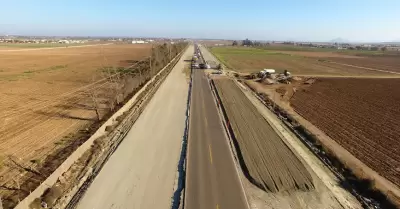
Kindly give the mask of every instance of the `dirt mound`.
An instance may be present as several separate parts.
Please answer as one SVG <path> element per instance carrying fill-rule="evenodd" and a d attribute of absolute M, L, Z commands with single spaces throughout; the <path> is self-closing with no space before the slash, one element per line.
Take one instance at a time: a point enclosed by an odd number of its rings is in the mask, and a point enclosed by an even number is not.
<path fill-rule="evenodd" d="M 312 178 L 302 163 L 286 145 L 252 103 L 232 80 L 222 79 L 215 80 L 217 89 L 227 115 L 230 120 L 230 124 L 235 134 L 235 142 L 237 147 L 242 168 L 251 182 L 266 191 L 275 192 L 298 190 L 308 191 L 314 188 Z"/>
<path fill-rule="evenodd" d="M 307 78 L 309 79 L 305 79 L 304 84 L 312 84 L 317 80 L 314 78 Z"/>

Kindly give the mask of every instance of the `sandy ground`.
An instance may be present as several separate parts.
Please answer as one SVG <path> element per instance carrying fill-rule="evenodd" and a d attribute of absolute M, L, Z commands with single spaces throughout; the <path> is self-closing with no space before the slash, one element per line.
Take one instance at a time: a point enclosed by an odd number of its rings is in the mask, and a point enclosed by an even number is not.
<path fill-rule="evenodd" d="M 143 209 L 166 208 L 170 208 L 179 157 L 184 129 L 185 116 L 188 87 L 185 76 L 182 72 L 184 65 L 184 59 L 193 52 L 194 48 L 190 46 L 155 95 L 119 147 L 109 160 L 91 185 L 79 204 L 77 208 L 139 208 Z"/>

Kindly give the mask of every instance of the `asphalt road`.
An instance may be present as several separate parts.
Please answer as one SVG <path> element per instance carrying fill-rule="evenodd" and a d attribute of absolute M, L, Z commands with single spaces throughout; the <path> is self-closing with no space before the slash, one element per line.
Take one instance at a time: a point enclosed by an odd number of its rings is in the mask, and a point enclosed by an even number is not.
<path fill-rule="evenodd" d="M 171 207 L 172 199 L 177 172 L 177 168 L 180 155 L 182 139 L 184 133 L 185 125 L 188 90 L 188 85 L 186 77 L 183 73 L 184 65 L 184 60 L 191 56 L 193 52 L 193 46 L 190 46 L 155 94 L 141 115 L 113 155 L 111 156 L 80 201 L 77 208 L 88 209 L 124 208 L 145 209 L 166 209 Z"/>
<path fill-rule="evenodd" d="M 218 64 L 219 62 L 204 46 L 201 46 L 200 49 L 204 58 L 205 61 L 214 63 Z"/>
<path fill-rule="evenodd" d="M 191 103 L 188 154 L 188 165 L 186 177 L 186 194 L 185 209 L 240 209 L 247 208 L 245 197 L 241 185 L 234 163 L 226 136 L 218 114 L 216 106 L 207 80 L 203 71 L 195 68 L 193 78 L 193 83 Z"/>

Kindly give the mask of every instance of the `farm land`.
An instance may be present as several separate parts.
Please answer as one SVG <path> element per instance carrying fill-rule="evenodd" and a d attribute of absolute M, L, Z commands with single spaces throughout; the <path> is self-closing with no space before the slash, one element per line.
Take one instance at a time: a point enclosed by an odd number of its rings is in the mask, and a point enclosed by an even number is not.
<path fill-rule="evenodd" d="M 295 75 L 314 76 L 400 76 L 400 55 L 392 54 L 375 54 L 371 52 L 334 51 L 326 49 L 319 49 L 319 52 L 314 49 L 306 50 L 302 51 L 297 48 L 268 47 L 264 48 L 230 47 L 212 47 L 211 50 L 229 69 L 243 73 L 251 73 L 258 72 L 265 68 L 275 69 L 279 72 L 287 70 Z M 384 71 L 390 71 L 398 74 L 388 73 Z"/>
<path fill-rule="evenodd" d="M 101 44 L 101 42 L 88 42 L 86 43 L 76 43 L 70 44 L 50 43 L 0 43 L 0 51 L 2 50 L 21 49 L 26 49 L 45 48 L 56 48 L 60 47 L 63 48 L 67 48 L 71 46 L 93 45 L 97 44 Z"/>
<path fill-rule="evenodd" d="M 151 45 L 112 44 L 95 46 L 29 50 L 7 51 L 0 50 L 0 166 L 0 184 L 4 186 L 0 191 L 0 195 L 8 191 L 7 182 L 14 176 L 21 172 L 21 167 L 32 169 L 44 163 L 48 155 L 58 150 L 71 145 L 75 147 L 84 142 L 85 134 L 90 132 L 91 125 L 108 114 L 111 110 L 107 105 L 106 97 L 114 88 L 114 84 L 109 80 L 122 78 L 111 76 L 109 71 L 134 65 L 150 55 Z M 136 88 L 143 78 L 132 78 L 131 88 Z"/>
<path fill-rule="evenodd" d="M 394 184 L 381 187 L 379 189 L 395 191 L 397 195 L 400 187 L 400 124 L 398 120 L 400 116 L 400 55 L 394 52 L 348 51 L 289 48 L 285 48 L 273 46 L 261 49 L 244 47 L 211 47 L 213 52 L 228 68 L 241 74 L 255 73 L 265 68 L 276 69 L 279 74 L 286 69 L 298 78 L 287 84 L 280 83 L 272 85 L 254 80 L 245 81 L 259 92 L 265 93 L 289 112 L 296 113 L 311 123 L 367 166 L 389 181 Z M 374 174 L 363 174 L 358 178 L 368 178 L 374 180 Z M 394 197 L 397 203 L 400 197 Z"/>
<path fill-rule="evenodd" d="M 400 139 L 400 125 L 398 119 L 400 116 L 400 79 L 369 79 L 360 78 L 356 79 L 334 78 L 320 78 L 308 87 L 296 92 L 290 101 L 294 110 L 323 131 L 342 146 L 371 168 L 400 187 L 400 144 L 398 139 Z"/>

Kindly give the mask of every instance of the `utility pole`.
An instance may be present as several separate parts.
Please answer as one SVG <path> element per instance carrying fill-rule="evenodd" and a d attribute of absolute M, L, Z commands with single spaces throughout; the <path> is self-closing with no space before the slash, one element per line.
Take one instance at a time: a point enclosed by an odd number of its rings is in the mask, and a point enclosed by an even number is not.
<path fill-rule="evenodd" d="M 141 85 L 142 81 L 142 72 L 140 67 L 138 68 L 139 74 L 139 87 Z"/>
<path fill-rule="evenodd" d="M 171 50 L 172 44 L 170 42 L 169 47 L 169 59 L 171 62 Z"/>
<path fill-rule="evenodd" d="M 273 109 L 275 113 L 275 107 L 276 103 L 275 105 L 276 101 L 275 98 L 276 92 L 273 92 Z"/>
<path fill-rule="evenodd" d="M 150 58 L 150 77 L 152 77 L 152 58 L 153 52 L 154 48 L 153 50 L 153 43 L 152 46 Z"/>

